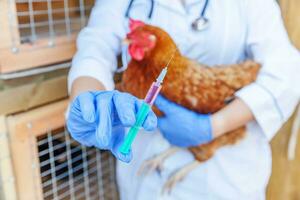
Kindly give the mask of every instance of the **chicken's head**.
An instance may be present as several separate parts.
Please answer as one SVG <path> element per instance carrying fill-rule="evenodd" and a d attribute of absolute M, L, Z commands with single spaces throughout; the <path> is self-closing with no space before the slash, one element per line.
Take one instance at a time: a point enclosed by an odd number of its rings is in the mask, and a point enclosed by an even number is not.
<path fill-rule="evenodd" d="M 130 19 L 129 28 L 130 26 L 130 31 L 127 35 L 125 40 L 129 43 L 129 47 L 128 48 L 130 56 L 134 59 L 138 61 L 140 61 L 144 59 L 145 55 L 155 47 L 156 41 L 156 36 L 143 28 L 145 25 L 142 21 Z"/>

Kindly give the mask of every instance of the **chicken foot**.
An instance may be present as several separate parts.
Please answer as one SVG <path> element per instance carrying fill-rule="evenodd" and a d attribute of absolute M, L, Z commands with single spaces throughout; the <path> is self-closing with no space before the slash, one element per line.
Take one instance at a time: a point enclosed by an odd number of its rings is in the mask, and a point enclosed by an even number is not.
<path fill-rule="evenodd" d="M 196 160 L 186 165 L 182 168 L 181 168 L 173 173 L 164 185 L 162 190 L 162 194 L 166 193 L 170 194 L 172 190 L 178 182 L 181 182 L 186 176 L 189 172 L 193 170 L 201 164 L 202 163 Z"/>
<path fill-rule="evenodd" d="M 168 149 L 160 154 L 156 155 L 152 158 L 143 162 L 143 163 L 138 171 L 138 173 L 136 174 L 140 175 L 144 174 L 144 175 L 148 174 L 153 171 L 156 170 L 159 174 L 163 169 L 163 164 L 164 160 L 168 158 L 170 156 L 180 150 L 180 148 L 176 147 L 172 147 Z"/>

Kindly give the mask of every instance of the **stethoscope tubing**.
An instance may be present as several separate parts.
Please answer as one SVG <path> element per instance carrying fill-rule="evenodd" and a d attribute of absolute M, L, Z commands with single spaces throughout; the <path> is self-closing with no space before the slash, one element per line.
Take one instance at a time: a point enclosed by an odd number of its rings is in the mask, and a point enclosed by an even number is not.
<path fill-rule="evenodd" d="M 127 8 L 125 15 L 126 18 L 129 18 L 131 8 L 134 2 L 134 0 L 131 0 Z M 151 19 L 153 14 L 154 8 L 154 3 L 155 5 L 154 0 L 149 0 L 151 1 L 151 5 L 150 10 L 148 14 L 148 19 Z"/>
<path fill-rule="evenodd" d="M 205 15 L 209 1 L 210 0 L 205 0 L 205 3 L 201 13 L 201 17 L 204 18 L 205 16 Z"/>

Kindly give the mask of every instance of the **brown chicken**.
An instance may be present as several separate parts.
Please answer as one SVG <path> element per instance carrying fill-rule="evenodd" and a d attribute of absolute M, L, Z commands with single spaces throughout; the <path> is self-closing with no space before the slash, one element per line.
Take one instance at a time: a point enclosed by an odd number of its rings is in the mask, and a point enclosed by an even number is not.
<path fill-rule="evenodd" d="M 242 63 L 225 66 L 218 66 L 210 67 L 190 59 L 180 54 L 180 53 L 171 37 L 165 31 L 160 28 L 142 23 L 143 22 L 131 20 L 130 25 L 131 32 L 127 34 L 126 40 L 129 44 L 129 52 L 132 58 L 122 78 L 121 89 L 134 95 L 143 99 L 151 84 L 169 61 L 168 73 L 165 79 L 161 93 L 167 99 L 196 112 L 204 114 L 209 113 L 213 113 L 221 109 L 230 101 L 234 98 L 234 93 L 238 90 L 254 81 L 261 66 L 253 61 L 247 61 Z M 245 126 L 233 131 L 225 134 L 215 139 L 208 143 L 189 148 L 195 158 L 195 162 L 188 165 L 176 173 L 165 185 L 164 189 L 169 190 L 189 172 L 201 163 L 211 158 L 216 150 L 225 145 L 232 145 L 245 136 Z M 151 160 L 145 162 L 142 167 L 142 171 L 147 170 L 160 169 L 162 161 L 179 149 L 174 147 Z M 163 115 L 156 108 L 155 111 L 158 115 Z"/>

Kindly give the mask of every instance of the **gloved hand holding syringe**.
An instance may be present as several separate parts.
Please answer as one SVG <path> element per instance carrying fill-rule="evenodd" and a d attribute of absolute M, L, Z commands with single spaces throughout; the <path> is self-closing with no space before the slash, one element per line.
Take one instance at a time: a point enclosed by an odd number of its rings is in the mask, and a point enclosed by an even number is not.
<path fill-rule="evenodd" d="M 162 87 L 162 83 L 165 77 L 166 76 L 168 63 L 166 67 L 161 71 L 158 77 L 155 82 L 153 82 L 149 90 L 148 91 L 143 103 L 142 104 L 136 116 L 136 121 L 134 125 L 129 129 L 129 131 L 124 140 L 124 143 L 120 146 L 119 151 L 123 154 L 127 154 L 130 152 L 131 146 L 135 138 L 146 118 L 150 109 L 159 93 Z"/>

